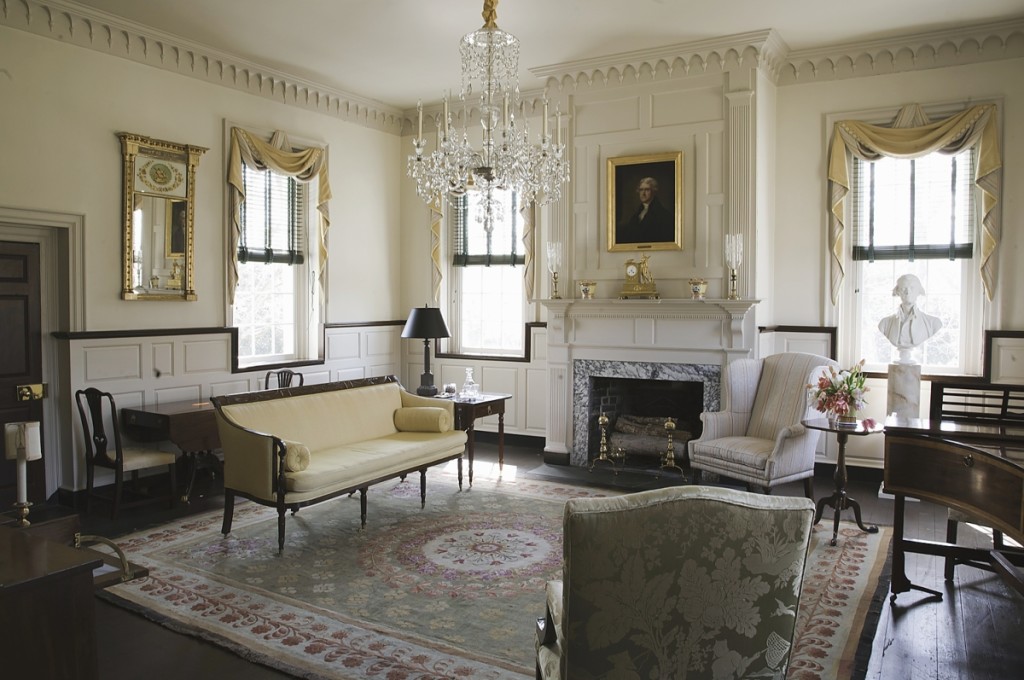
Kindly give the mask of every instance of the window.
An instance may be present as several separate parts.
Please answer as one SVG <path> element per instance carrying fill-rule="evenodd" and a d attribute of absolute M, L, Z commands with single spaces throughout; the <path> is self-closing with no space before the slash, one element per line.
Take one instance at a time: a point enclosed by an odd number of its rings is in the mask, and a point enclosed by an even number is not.
<path fill-rule="evenodd" d="M 882 158 L 876 161 L 854 160 L 851 188 L 852 248 L 854 294 L 847 308 L 851 328 L 855 328 L 854 348 L 870 370 L 883 370 L 899 357 L 896 349 L 878 329 L 880 320 L 896 312 L 901 300 L 892 296 L 898 277 L 912 273 L 922 282 L 925 294 L 919 302 L 923 311 L 942 320 L 942 328 L 915 350 L 925 373 L 977 373 L 983 300 L 973 239 L 975 231 L 974 149 L 954 155 L 935 153 L 915 159 Z"/>
<path fill-rule="evenodd" d="M 241 232 L 238 245 L 238 280 L 231 320 L 238 329 L 239 342 L 238 353 L 240 364 L 271 363 L 306 358 L 308 338 L 304 310 L 309 308 L 312 279 L 306 235 L 307 198 L 310 186 L 269 170 L 255 170 L 243 165 L 245 199 L 241 206 Z"/>
<path fill-rule="evenodd" d="M 523 223 L 516 194 L 511 191 L 494 191 L 490 196 L 478 191 L 470 191 L 460 197 L 448 212 L 451 248 L 449 325 L 452 336 L 449 347 L 453 353 L 498 356 L 524 356 L 525 323 L 524 251 L 521 243 Z M 491 228 L 487 229 L 485 216 L 489 209 L 492 215 Z"/>

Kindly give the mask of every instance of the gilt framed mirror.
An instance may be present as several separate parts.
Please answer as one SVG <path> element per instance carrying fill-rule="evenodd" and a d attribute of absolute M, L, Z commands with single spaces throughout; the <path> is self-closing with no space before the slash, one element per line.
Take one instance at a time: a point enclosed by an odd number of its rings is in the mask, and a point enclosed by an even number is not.
<path fill-rule="evenodd" d="M 122 132 L 117 135 L 121 142 L 123 165 L 123 256 L 122 300 L 197 300 L 194 285 L 194 200 L 196 167 L 206 148 L 153 139 L 140 135 Z"/>

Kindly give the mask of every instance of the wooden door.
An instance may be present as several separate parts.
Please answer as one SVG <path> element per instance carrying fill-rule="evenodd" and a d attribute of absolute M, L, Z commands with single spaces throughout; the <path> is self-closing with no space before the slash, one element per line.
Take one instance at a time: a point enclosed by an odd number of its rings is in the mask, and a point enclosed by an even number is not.
<path fill-rule="evenodd" d="M 19 401 L 16 386 L 42 383 L 42 369 L 40 282 L 40 256 L 38 243 L 0 242 L 0 425 L 18 421 L 42 421 L 42 402 L 38 400 Z M 0 512 L 7 511 L 16 499 L 16 467 L 13 461 L 5 460 L 5 455 L 0 457 Z M 39 503 L 46 500 L 45 475 L 45 454 L 46 444 L 43 440 L 44 460 L 28 462 L 28 501 Z M 0 435 L 0 450 L 6 447 Z"/>

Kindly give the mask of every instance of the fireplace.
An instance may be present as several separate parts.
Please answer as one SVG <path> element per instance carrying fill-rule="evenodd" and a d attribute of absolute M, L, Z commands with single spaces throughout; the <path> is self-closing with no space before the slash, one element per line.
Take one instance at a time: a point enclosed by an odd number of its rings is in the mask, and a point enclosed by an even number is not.
<path fill-rule="evenodd" d="M 612 421 L 623 415 L 643 417 L 670 417 L 677 419 L 677 430 L 691 432 L 694 438 L 699 436 L 699 414 L 703 411 L 718 411 L 721 369 L 719 365 L 590 360 L 577 360 L 573 362 L 574 390 L 574 445 L 570 460 L 572 465 L 585 466 L 598 454 L 600 438 L 598 419 L 602 412 Z M 676 439 L 678 456 L 682 458 L 682 439 Z M 632 453 L 646 454 L 650 452 L 637 450 Z"/>
<path fill-rule="evenodd" d="M 643 300 L 593 299 L 562 299 L 541 301 L 547 311 L 547 391 L 545 461 L 587 467 L 592 452 L 599 448 L 599 437 L 592 442 L 601 408 L 592 411 L 591 381 L 597 377 L 656 381 L 702 383 L 701 411 L 719 411 L 722 366 L 738 358 L 755 357 L 756 325 L 752 310 L 758 300 L 708 300 L 675 299 Z"/>

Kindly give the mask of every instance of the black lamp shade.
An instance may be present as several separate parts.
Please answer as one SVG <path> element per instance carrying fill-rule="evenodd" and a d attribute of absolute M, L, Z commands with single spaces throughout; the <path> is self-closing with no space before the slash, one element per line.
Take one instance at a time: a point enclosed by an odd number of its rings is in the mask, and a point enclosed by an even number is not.
<path fill-rule="evenodd" d="M 401 335 L 402 338 L 418 338 L 423 339 L 424 347 L 424 371 L 421 377 L 421 384 L 416 393 L 423 396 L 435 396 L 438 391 L 434 383 L 433 375 L 430 370 L 430 356 L 429 339 L 451 337 L 439 308 L 430 308 L 426 306 L 419 308 L 413 308 Z"/>
<path fill-rule="evenodd" d="M 424 307 L 420 308 L 413 308 L 401 335 L 402 338 L 417 338 L 426 339 L 451 337 L 439 308 Z"/>

